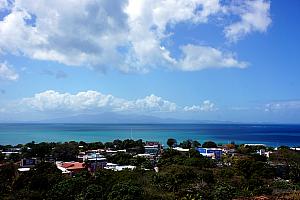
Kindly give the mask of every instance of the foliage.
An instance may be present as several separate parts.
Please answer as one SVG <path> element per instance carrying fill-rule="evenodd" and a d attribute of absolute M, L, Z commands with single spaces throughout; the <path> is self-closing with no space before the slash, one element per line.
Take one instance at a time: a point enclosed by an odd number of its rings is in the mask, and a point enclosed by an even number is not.
<path fill-rule="evenodd" d="M 177 165 L 192 166 L 199 168 L 207 168 L 214 167 L 214 162 L 210 159 L 203 156 L 196 151 L 194 150 L 192 150 L 188 153 L 182 153 L 172 149 L 168 149 L 163 152 L 162 157 L 159 161 L 158 164 L 158 166 L 165 166 L 177 164 Z"/>
<path fill-rule="evenodd" d="M 216 148 L 217 146 L 217 144 L 215 142 L 211 141 L 207 141 L 203 143 L 202 146 L 204 148 Z"/>
<path fill-rule="evenodd" d="M 78 144 L 75 142 L 71 142 L 67 143 L 68 142 L 61 144 L 57 144 L 54 148 L 52 152 L 53 156 L 56 160 L 63 161 L 72 161 L 76 160 L 77 156 L 79 152 Z"/>
<path fill-rule="evenodd" d="M 16 176 L 16 167 L 13 163 L 9 163 L 0 167 L 0 194 L 3 194 L 11 191 L 13 182 Z"/>
<path fill-rule="evenodd" d="M 235 188 L 229 185 L 221 184 L 219 184 L 215 186 L 213 192 L 213 198 L 216 200 L 229 200 L 233 198 L 234 196 Z"/>
<path fill-rule="evenodd" d="M 5 153 L 4 155 L 1 151 L 0 154 L 0 162 L 2 162 L 5 158 Z"/>
<path fill-rule="evenodd" d="M 202 200 L 227 199 L 246 199 L 260 195 L 268 195 L 280 193 L 289 193 L 300 190 L 299 178 L 300 174 L 300 156 L 299 152 L 286 148 L 282 148 L 272 153 L 270 159 L 254 153 L 262 147 L 251 147 L 242 145 L 238 147 L 239 154 L 224 156 L 221 161 L 215 161 L 203 156 L 193 148 L 198 145 L 195 141 L 187 140 L 178 145 L 184 148 L 190 148 L 190 152 L 180 152 L 171 148 L 165 149 L 158 161 L 152 160 L 142 157 L 133 156 L 138 151 L 143 151 L 144 142 L 140 140 L 117 140 L 106 143 L 96 142 L 90 143 L 81 142 L 51 143 L 37 143 L 33 142 L 17 146 L 22 148 L 22 157 L 36 157 L 42 162 L 38 164 L 28 172 L 17 172 L 17 166 L 14 162 L 21 158 L 11 158 L 4 160 L 0 164 L 0 199 L 51 199 L 64 200 L 73 199 L 77 200 L 86 199 L 117 199 L 186 199 Z M 126 149 L 127 153 L 121 152 L 107 157 L 108 161 L 120 164 L 137 166 L 136 170 L 126 170 L 118 172 L 110 170 L 99 170 L 94 173 L 84 171 L 72 177 L 63 175 L 54 164 L 50 163 L 48 158 L 52 156 L 56 160 L 75 160 L 79 149 L 78 145 L 82 150 L 103 148 L 120 149 Z M 202 146 L 211 147 L 216 146 L 214 142 L 206 142 Z M 152 170 L 142 170 L 143 168 L 152 169 L 156 165 L 159 169 L 159 173 Z M 284 178 L 288 180 L 278 179 L 280 168 Z M 300 194 L 296 192 L 293 194 L 285 194 L 286 197 L 293 197 Z M 175 146 L 176 140 L 169 141 L 170 147 Z M 9 149 L 14 147 L 6 145 L 0 147 L 2 149 Z M 227 147 L 233 148 L 233 145 Z"/>
<path fill-rule="evenodd" d="M 111 156 L 107 156 L 108 163 L 109 162 L 110 162 L 122 165 L 130 165 L 131 163 L 132 158 L 133 160 L 133 156 L 129 154 L 123 152 L 119 152 L 116 154 Z"/>
<path fill-rule="evenodd" d="M 143 199 L 142 196 L 142 190 L 138 185 L 132 184 L 130 181 L 129 183 L 125 182 L 123 182 L 116 184 L 112 189 L 112 190 L 108 196 L 108 200 L 136 200 Z"/>
<path fill-rule="evenodd" d="M 167 141 L 167 146 L 168 144 L 169 148 L 175 147 L 177 143 L 176 139 L 172 138 L 169 138 Z"/>

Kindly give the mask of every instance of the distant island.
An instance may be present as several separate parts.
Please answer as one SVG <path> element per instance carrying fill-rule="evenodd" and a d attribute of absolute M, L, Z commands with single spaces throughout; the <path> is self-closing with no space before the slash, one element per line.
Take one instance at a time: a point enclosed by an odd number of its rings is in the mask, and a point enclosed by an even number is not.
<path fill-rule="evenodd" d="M 212 141 L 207 141 L 202 144 L 195 140 L 186 140 L 178 143 L 176 139 L 170 138 L 166 142 L 167 146 L 163 146 L 160 142 L 127 139 L 108 142 L 97 142 L 87 143 L 83 141 L 77 142 L 73 141 L 62 143 L 48 142 L 20 144 L 15 146 L 9 145 L 0 145 L 0 199 L 107 199 L 111 200 L 148 199 L 212 200 L 245 199 L 300 199 L 300 148 L 294 148 L 283 146 L 276 148 L 267 146 L 263 144 L 245 144 L 237 145 L 233 142 L 227 144 L 219 145 Z"/>

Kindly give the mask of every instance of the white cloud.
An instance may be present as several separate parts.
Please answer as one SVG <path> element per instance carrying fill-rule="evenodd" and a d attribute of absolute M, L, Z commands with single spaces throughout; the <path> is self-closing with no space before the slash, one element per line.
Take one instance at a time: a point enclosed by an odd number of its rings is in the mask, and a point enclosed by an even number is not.
<path fill-rule="evenodd" d="M 262 32 L 266 32 L 268 28 L 272 21 L 270 15 L 270 1 L 266 0 L 244 0 L 240 1 L 233 1 L 237 3 L 233 5 L 229 8 L 230 13 L 236 14 L 240 16 L 240 21 L 234 23 L 226 27 L 224 31 L 227 38 L 232 41 L 236 41 L 247 34 L 255 31 Z"/>
<path fill-rule="evenodd" d="M 7 0 L 0 0 L 0 10 L 4 9 L 8 7 L 8 3 Z"/>
<path fill-rule="evenodd" d="M 183 54 L 183 58 L 179 60 L 177 64 L 178 68 L 185 71 L 192 71 L 201 70 L 207 68 L 229 68 L 234 67 L 239 68 L 243 68 L 247 67 L 248 64 L 246 62 L 238 61 L 232 53 L 225 53 L 217 49 L 210 47 L 206 46 L 192 45 L 190 44 L 185 46 L 181 47 Z"/>
<path fill-rule="evenodd" d="M 52 90 L 49 90 L 44 92 L 36 94 L 32 97 L 22 99 L 19 103 L 19 106 L 28 110 L 32 109 L 36 111 L 61 111 L 59 112 L 71 111 L 75 112 L 82 111 L 89 111 L 93 112 L 102 111 L 112 111 L 121 112 L 125 111 L 136 112 L 171 112 L 176 110 L 176 104 L 154 95 L 153 94 L 142 99 L 132 100 L 127 100 L 120 98 L 115 97 L 109 94 L 108 95 L 95 91 L 78 92 L 77 94 L 64 93 L 60 93 Z"/>
<path fill-rule="evenodd" d="M 5 63 L 0 63 L 0 80 L 4 80 L 15 81 L 19 78 L 19 76 L 12 67 L 8 65 L 8 64 L 4 62 Z"/>
<path fill-rule="evenodd" d="M 0 52 L 22 55 L 35 59 L 54 61 L 68 65 L 83 66 L 104 70 L 108 68 L 112 68 L 127 72 L 135 71 L 146 72 L 153 68 L 162 67 L 174 68 L 186 70 L 199 70 L 212 67 L 244 67 L 245 63 L 237 60 L 232 53 L 225 53 L 212 47 L 207 47 L 191 44 L 183 44 L 181 50 L 182 60 L 172 56 L 168 47 L 163 45 L 165 39 L 169 39 L 175 25 L 182 22 L 197 25 L 203 23 L 208 23 L 210 18 L 219 17 L 227 12 L 236 15 L 241 15 L 241 21 L 228 26 L 225 30 L 229 38 L 256 30 L 261 31 L 266 30 L 264 21 L 255 17 L 265 17 L 265 11 L 269 10 L 267 1 L 260 4 L 258 0 L 236 5 L 230 10 L 227 5 L 222 5 L 220 0 L 163 0 L 159 1 L 147 0 L 130 0 L 126 1 L 120 0 L 113 1 L 105 0 L 101 1 L 93 0 L 89 1 L 59 0 L 48 1 L 44 0 L 39 1 L 31 0 L 17 0 L 11 5 L 2 4 L 9 7 L 10 12 L 0 23 Z M 245 29 L 235 27 L 250 27 Z"/>
<path fill-rule="evenodd" d="M 40 93 L 38 93 L 31 97 L 21 99 L 14 102 L 15 112 L 23 112 L 34 111 L 48 113 L 48 112 L 67 113 L 86 113 L 109 112 L 139 113 L 146 114 L 155 113 L 186 112 L 209 112 L 218 110 L 215 104 L 208 100 L 203 101 L 200 105 L 186 106 L 182 107 L 173 102 L 152 94 L 143 98 L 132 100 L 116 97 L 110 94 L 103 94 L 97 91 L 84 91 L 73 94 L 69 93 L 63 93 L 52 90 L 48 90 Z"/>
<path fill-rule="evenodd" d="M 208 100 L 206 100 L 204 101 L 199 105 L 187 106 L 186 105 L 183 109 L 184 111 L 191 112 L 195 112 L 210 111 L 214 111 L 218 109 L 216 108 L 215 104 Z"/>
<path fill-rule="evenodd" d="M 266 112 L 281 111 L 298 110 L 300 109 L 300 101 L 298 100 L 293 100 L 291 101 L 284 101 L 272 102 L 265 105 L 265 110 Z"/>

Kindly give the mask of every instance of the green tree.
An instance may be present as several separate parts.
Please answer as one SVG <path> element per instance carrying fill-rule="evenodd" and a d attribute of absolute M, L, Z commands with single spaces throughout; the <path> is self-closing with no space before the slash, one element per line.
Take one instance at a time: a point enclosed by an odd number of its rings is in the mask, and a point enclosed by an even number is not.
<path fill-rule="evenodd" d="M 13 162 L 17 162 L 21 160 L 21 154 L 17 153 L 13 153 L 8 156 L 8 160 L 12 161 Z"/>
<path fill-rule="evenodd" d="M 229 200 L 233 198 L 234 196 L 234 191 L 235 191 L 233 187 L 227 184 L 228 185 L 222 184 L 218 185 L 217 184 L 214 188 L 213 193 L 213 198 L 216 200 Z"/>
<path fill-rule="evenodd" d="M 114 186 L 113 186 L 112 190 L 108 196 L 108 200 L 136 200 L 143 199 L 142 196 L 142 188 L 129 182 L 130 183 L 126 183 L 122 182 L 124 183 L 119 183 Z"/>
<path fill-rule="evenodd" d="M 77 156 L 79 152 L 78 144 L 76 143 L 71 142 L 67 143 L 68 142 L 61 144 L 57 144 L 53 150 L 52 154 L 56 160 L 65 161 L 73 161 L 77 159 Z"/>
<path fill-rule="evenodd" d="M 81 177 L 73 177 L 60 182 L 57 184 L 48 192 L 47 197 L 49 199 L 57 200 L 61 199 L 66 200 L 73 200 L 75 199 L 82 194 L 83 191 L 87 184 L 87 180 L 85 178 Z"/>
<path fill-rule="evenodd" d="M 0 162 L 2 162 L 5 158 L 5 154 L 4 154 L 0 152 Z"/>
<path fill-rule="evenodd" d="M 217 146 L 217 144 L 215 142 L 211 141 L 207 141 L 203 143 L 202 146 L 204 148 L 216 148 Z"/>
<path fill-rule="evenodd" d="M 4 194 L 9 192 L 10 190 L 11 192 L 13 182 L 17 174 L 16 172 L 17 170 L 16 166 L 12 163 L 7 163 L 9 164 L 5 164 L 0 167 L 0 194 Z"/>
<path fill-rule="evenodd" d="M 94 184 L 92 184 L 88 186 L 85 191 L 84 195 L 84 199 L 87 200 L 100 200 L 104 199 L 103 194 L 103 190 L 101 186 Z"/>
<path fill-rule="evenodd" d="M 176 139 L 170 138 L 167 140 L 167 146 L 168 144 L 169 148 L 174 148 L 172 147 L 176 146 L 177 142 Z"/>

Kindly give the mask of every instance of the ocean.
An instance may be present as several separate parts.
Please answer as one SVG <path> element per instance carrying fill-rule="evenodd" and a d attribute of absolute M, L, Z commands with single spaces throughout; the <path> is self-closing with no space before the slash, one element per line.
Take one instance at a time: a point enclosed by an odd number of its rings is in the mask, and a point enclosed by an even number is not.
<path fill-rule="evenodd" d="M 32 141 L 39 142 L 53 142 L 76 141 L 94 142 L 99 141 L 103 142 L 112 141 L 115 139 L 142 139 L 145 141 L 158 141 L 166 145 L 167 138 L 175 138 L 178 142 L 189 139 L 198 140 L 201 144 L 205 141 L 210 140 L 220 143 L 226 143 L 234 141 L 236 144 L 249 143 L 260 143 L 272 146 L 279 146 L 283 145 L 294 146 L 300 146 L 300 125 L 257 124 L 43 124 L 39 123 L 35 124 L 0 124 L 0 145 L 10 144 L 14 145 L 27 143 Z"/>

